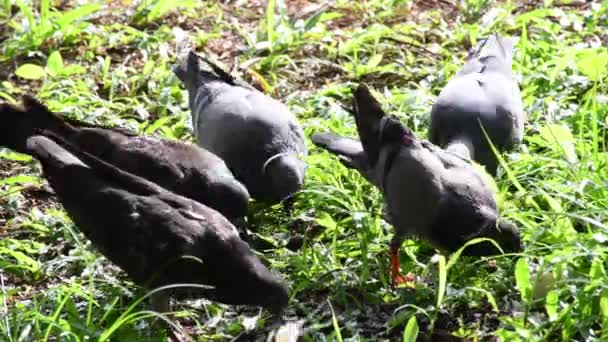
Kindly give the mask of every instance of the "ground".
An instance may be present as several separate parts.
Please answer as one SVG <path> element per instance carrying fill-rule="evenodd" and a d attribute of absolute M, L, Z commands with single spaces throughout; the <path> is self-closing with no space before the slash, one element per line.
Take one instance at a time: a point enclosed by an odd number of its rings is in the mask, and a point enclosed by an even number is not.
<path fill-rule="evenodd" d="M 187 94 L 170 69 L 189 47 L 208 54 L 239 75 L 288 105 L 301 121 L 307 135 L 326 130 L 355 136 L 354 120 L 339 105 L 348 104 L 351 87 L 363 81 L 372 87 L 387 111 L 397 115 L 422 138 L 426 136 L 430 106 L 443 86 L 460 68 L 469 48 L 493 32 L 517 38 L 513 69 L 519 79 L 527 116 L 524 145 L 504 156 L 504 165 L 495 179 L 501 215 L 517 223 L 526 249 L 518 258 L 503 256 L 482 259 L 440 255 L 423 241 L 407 240 L 401 259 L 402 270 L 416 274 L 415 286 L 393 289 L 389 286 L 387 247 L 393 230 L 382 218 L 382 202 L 378 191 L 330 155 L 314 148 L 308 139 L 310 151 L 305 189 L 297 195 L 294 208 L 252 206 L 250 222 L 257 236 L 268 243 L 258 248 L 264 261 L 286 279 L 291 295 L 289 307 L 281 318 L 258 309 L 228 306 L 206 301 L 173 302 L 176 313 L 164 318 L 185 328 L 193 340 L 264 341 L 281 327 L 294 326 L 306 341 L 416 340 L 445 341 L 538 341 L 543 340 L 601 341 L 608 339 L 608 197 L 606 143 L 608 120 L 608 3 L 579 1 L 405 0 L 331 1 L 231 1 L 153 0 L 135 4 L 128 0 L 91 3 L 76 1 L 5 1 L 0 6 L 0 100 L 18 103 L 22 94 L 34 95 L 53 109 L 88 122 L 129 128 L 142 133 L 192 142 Z M 84 340 L 151 341 L 166 339 L 166 329 L 150 311 L 146 293 L 96 251 L 72 223 L 41 176 L 39 165 L 27 156 L 0 149 L 0 341 Z M 2 123 L 0 137 L 12 128 Z"/>

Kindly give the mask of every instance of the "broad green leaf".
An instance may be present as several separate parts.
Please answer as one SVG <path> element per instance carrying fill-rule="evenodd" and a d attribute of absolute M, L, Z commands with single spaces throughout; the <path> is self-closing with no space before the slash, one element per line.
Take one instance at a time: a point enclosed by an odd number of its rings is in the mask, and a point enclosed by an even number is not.
<path fill-rule="evenodd" d="M 557 290 L 553 290 L 548 293 L 547 294 L 546 298 L 545 309 L 549 318 L 549 321 L 553 322 L 557 319 L 558 315 L 558 313 L 559 295 Z"/>
<path fill-rule="evenodd" d="M 376 68 L 379 65 L 383 58 L 383 54 L 374 54 L 369 60 L 367 64 L 367 68 L 372 69 Z"/>
<path fill-rule="evenodd" d="M 145 129 L 145 133 L 147 134 L 151 134 L 153 133 L 161 127 L 165 126 L 166 123 L 172 120 L 172 116 L 164 116 L 166 117 L 162 117 L 157 120 L 151 125 L 150 125 Z"/>
<path fill-rule="evenodd" d="M 596 81 L 603 77 L 608 71 L 608 52 L 604 50 L 592 49 L 588 49 L 579 54 L 577 64 L 580 72 L 582 73 L 592 81 Z"/>
<path fill-rule="evenodd" d="M 21 225 L 22 230 L 27 230 L 38 233 L 43 234 L 47 234 L 52 231 L 46 226 L 42 224 L 34 223 L 30 222 L 26 222 Z"/>
<path fill-rule="evenodd" d="M 43 21 L 47 20 L 48 16 L 49 16 L 50 0 L 41 0 L 40 3 L 40 20 Z"/>
<path fill-rule="evenodd" d="M 28 162 L 32 160 L 32 157 L 28 155 L 15 152 L 9 150 L 5 150 L 7 151 L 0 152 L 0 159 L 4 159 L 14 161 Z"/>
<path fill-rule="evenodd" d="M 532 286 L 530 282 L 530 274 L 528 262 L 526 258 L 520 258 L 517 262 L 515 266 L 515 274 L 516 286 L 520 293 L 523 302 L 528 304 L 532 291 Z"/>
<path fill-rule="evenodd" d="M 144 64 L 144 66 L 142 72 L 143 75 L 149 75 L 157 65 L 156 65 L 155 61 L 149 60 Z"/>
<path fill-rule="evenodd" d="M 539 135 L 530 137 L 530 141 L 542 147 L 546 147 L 556 153 L 564 155 L 569 162 L 574 163 L 578 160 L 575 148 L 575 139 L 569 127 L 564 124 L 549 124 L 547 125 L 543 125 L 539 130 Z"/>
<path fill-rule="evenodd" d="M 543 67 L 544 68 L 552 65 L 551 69 L 552 71 L 549 77 L 552 82 L 556 80 L 559 75 L 563 75 L 563 71 L 567 69 L 571 62 L 575 57 L 575 51 L 571 49 L 567 49 L 564 55 L 559 57 L 554 58 L 548 61 Z"/>
<path fill-rule="evenodd" d="M 63 68 L 62 74 L 66 76 L 81 74 L 87 71 L 88 70 L 84 67 L 80 65 L 76 64 L 72 64 Z"/>
<path fill-rule="evenodd" d="M 47 61 L 46 69 L 49 75 L 53 77 L 56 77 L 62 74 L 63 64 L 63 60 L 61 55 L 58 51 L 54 51 L 49 57 Z"/>
<path fill-rule="evenodd" d="M 148 22 L 150 22 L 159 18 L 163 16 L 169 11 L 176 6 L 175 0 L 158 0 L 148 14 L 147 17 Z"/>
<path fill-rule="evenodd" d="M 21 174 L 23 175 L 18 175 L 1 179 L 0 180 L 0 185 L 7 185 L 20 184 L 33 183 L 37 183 L 41 180 L 38 177 L 25 175 Z"/>
<path fill-rule="evenodd" d="M 414 314 L 408 321 L 403 333 L 403 342 L 415 342 L 417 338 L 419 332 L 419 328 L 416 317 Z"/>
<path fill-rule="evenodd" d="M 41 67 L 37 65 L 33 64 L 22 64 L 15 72 L 15 74 L 20 77 L 26 79 L 34 80 L 38 80 L 44 78 L 46 74 L 45 70 Z"/>
<path fill-rule="evenodd" d="M 40 267 L 38 262 L 22 252 L 13 250 L 6 248 L 0 248 L 0 254 L 2 255 L 11 257 L 17 261 L 17 264 L 13 264 L 16 266 L 15 269 L 26 269 L 33 274 L 31 275 L 35 277 L 39 276 L 39 271 Z M 4 262 L 5 267 L 11 263 Z"/>
<path fill-rule="evenodd" d="M 329 230 L 333 230 L 336 228 L 337 224 L 329 214 L 325 212 L 321 212 L 317 218 L 316 219 L 317 223 L 322 226 L 328 229 Z"/>
<path fill-rule="evenodd" d="M 101 8 L 101 4 L 85 4 L 87 5 L 82 5 L 72 10 L 65 12 L 57 22 L 57 23 L 62 30 L 64 29 L 73 22 L 79 19 L 81 19 L 90 14 L 97 12 Z"/>

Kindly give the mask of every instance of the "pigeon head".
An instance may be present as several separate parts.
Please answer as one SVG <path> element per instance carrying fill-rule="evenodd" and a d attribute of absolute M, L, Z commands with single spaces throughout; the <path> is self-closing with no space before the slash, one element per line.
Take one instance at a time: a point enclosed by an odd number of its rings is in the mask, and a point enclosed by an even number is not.
<path fill-rule="evenodd" d="M 236 179 L 230 171 L 226 168 L 222 173 L 219 169 L 213 174 L 206 177 L 209 182 L 208 186 L 200 188 L 205 189 L 203 203 L 214 203 L 214 208 L 231 220 L 246 216 L 250 197 L 249 193 L 246 187 Z M 199 179 L 205 179 L 205 177 L 200 177 Z"/>
<path fill-rule="evenodd" d="M 201 70 L 198 56 L 195 52 L 191 50 L 181 61 L 173 67 L 173 73 L 177 76 L 179 80 L 185 83 L 187 87 L 194 87 L 198 86 L 201 80 Z"/>
<path fill-rule="evenodd" d="M 380 122 L 379 136 L 379 140 L 383 143 L 400 143 L 404 145 L 411 145 L 416 139 L 415 135 L 413 131 L 403 125 L 397 116 L 393 115 L 387 115 L 382 118 Z"/>
<path fill-rule="evenodd" d="M 301 189 L 303 185 L 306 165 L 304 161 L 299 158 L 295 153 L 291 152 L 277 154 L 266 160 L 262 168 L 262 172 L 272 190 L 270 192 L 274 198 L 269 200 L 283 200 L 288 198 Z"/>
<path fill-rule="evenodd" d="M 392 115 L 388 115 L 384 112 L 380 103 L 374 97 L 368 88 L 364 84 L 360 84 L 357 88 L 353 90 L 353 108 L 352 113 L 354 114 L 360 141 L 370 164 L 375 165 L 379 157 L 380 151 L 384 145 L 388 144 L 411 145 L 415 140 L 414 134 L 402 124 L 396 116 Z"/>
<path fill-rule="evenodd" d="M 480 234 L 472 238 L 476 238 L 480 237 L 485 238 L 489 238 L 495 241 L 502 249 L 506 253 L 516 253 L 522 250 L 521 236 L 516 226 L 511 221 L 499 219 L 496 223 L 489 225 L 479 233 Z M 489 241 L 484 241 L 468 247 L 462 254 L 474 256 L 484 256 L 498 254 L 499 252 L 494 244 Z"/>
<path fill-rule="evenodd" d="M 232 237 L 227 241 L 205 244 L 209 249 L 205 252 L 216 254 L 209 259 L 219 261 L 208 266 L 208 274 L 212 277 L 209 284 L 215 287 L 210 293 L 213 299 L 229 304 L 253 305 L 265 307 L 275 312 L 279 312 L 287 305 L 289 298 L 288 290 L 282 279 L 267 268 L 260 260 L 246 242 L 237 237 Z"/>

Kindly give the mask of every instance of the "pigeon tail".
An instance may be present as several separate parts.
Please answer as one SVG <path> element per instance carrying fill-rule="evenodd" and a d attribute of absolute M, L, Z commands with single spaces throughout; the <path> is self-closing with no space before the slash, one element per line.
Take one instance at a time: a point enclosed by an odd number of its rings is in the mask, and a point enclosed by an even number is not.
<path fill-rule="evenodd" d="M 380 123 L 385 114 L 379 102 L 373 96 L 370 91 L 365 85 L 361 84 L 353 92 L 354 99 L 353 104 L 357 129 L 360 140 L 370 165 L 375 165 L 378 159 L 380 151 Z"/>
<path fill-rule="evenodd" d="M 196 89 L 202 85 L 209 84 L 215 81 L 217 81 L 235 86 L 240 86 L 252 89 L 252 87 L 237 79 L 229 73 L 206 57 L 196 54 L 194 51 L 190 50 L 180 63 L 176 64 L 172 69 L 175 74 L 186 86 L 189 90 Z M 211 70 L 205 70 L 201 68 L 200 62 L 201 60 L 206 63 Z"/>
<path fill-rule="evenodd" d="M 315 145 L 341 157 L 345 157 L 349 159 L 353 159 L 358 157 L 364 153 L 363 148 L 360 142 L 355 140 L 355 139 L 344 137 L 329 132 L 327 133 L 316 133 L 311 136 L 311 140 Z"/>
<path fill-rule="evenodd" d="M 326 133 L 316 133 L 311 136 L 312 142 L 317 146 L 339 157 L 340 161 L 347 167 L 356 169 L 367 178 L 371 177 L 366 155 L 360 142 L 352 138 L 344 137 L 328 132 Z"/>
<path fill-rule="evenodd" d="M 36 130 L 44 129 L 52 131 L 59 135 L 69 137 L 76 132 L 76 129 L 52 112 L 44 105 L 31 96 L 25 95 L 23 98 L 23 104 L 21 108 L 7 103 L 0 105 L 0 127 L 5 127 L 5 131 L 0 134 L 0 145 L 14 150 L 21 153 L 28 153 L 28 149 L 26 145 L 26 140 L 36 134 Z"/>
<path fill-rule="evenodd" d="M 186 56 L 182 60 L 182 61 L 173 67 L 173 71 L 176 76 L 185 84 L 187 88 L 197 87 L 203 75 L 202 75 L 199 62 L 198 57 L 191 49 Z"/>

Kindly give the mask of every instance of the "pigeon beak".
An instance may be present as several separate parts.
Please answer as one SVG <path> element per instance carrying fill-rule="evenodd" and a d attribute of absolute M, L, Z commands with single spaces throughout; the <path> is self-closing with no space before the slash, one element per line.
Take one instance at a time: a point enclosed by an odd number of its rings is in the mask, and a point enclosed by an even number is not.
<path fill-rule="evenodd" d="M 414 134 L 408 127 L 401 126 L 400 130 L 402 133 L 400 139 L 403 144 L 407 146 L 412 144 L 417 140 Z M 385 116 L 380 120 L 379 125 L 379 140 L 382 140 L 385 130 L 386 126 L 389 125 L 389 120 L 393 120 L 400 121 L 397 117 L 393 115 L 388 115 L 390 116 Z M 398 138 L 395 136 L 391 138 L 393 140 Z"/>
<path fill-rule="evenodd" d="M 265 161 L 262 167 L 262 173 L 265 174 L 268 166 L 272 161 L 284 155 L 286 155 L 290 153 L 288 152 L 284 152 L 282 153 L 278 153 L 272 156 Z"/>
<path fill-rule="evenodd" d="M 265 161 L 262 167 L 262 174 L 265 174 L 268 166 L 272 161 L 285 155 L 288 155 L 293 152 L 286 151 L 288 152 L 286 152 L 278 153 L 272 156 Z M 301 153 L 297 153 L 293 155 L 300 160 L 305 164 L 305 168 L 308 168 L 304 155 L 300 154 Z"/>
<path fill-rule="evenodd" d="M 410 135 L 404 134 L 402 139 L 404 144 L 406 145 L 410 145 L 414 143 L 416 140 Z"/>

